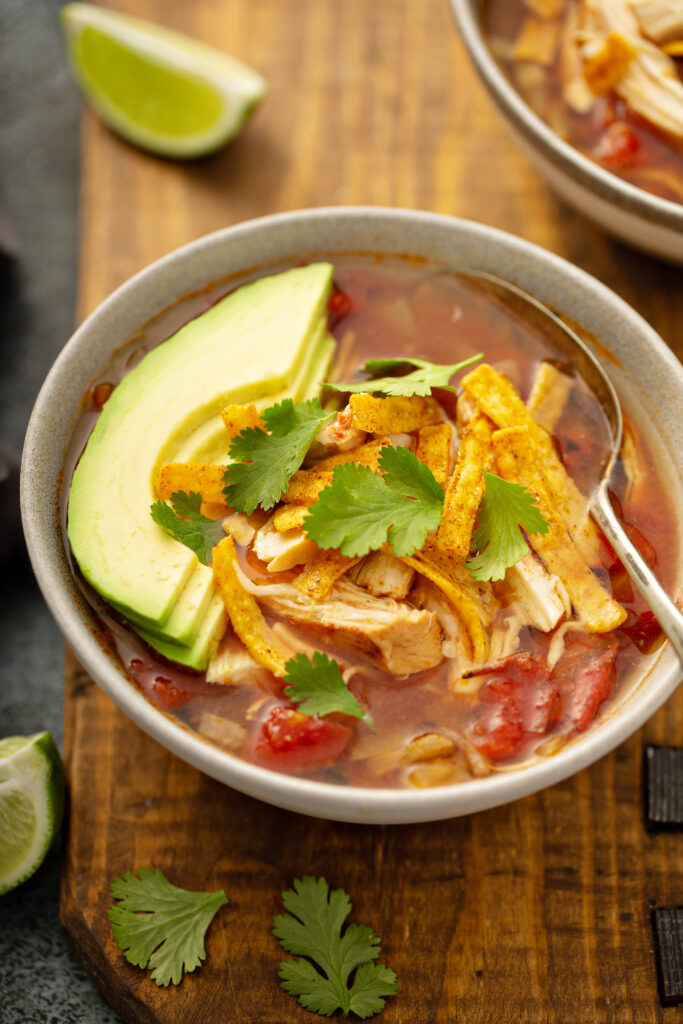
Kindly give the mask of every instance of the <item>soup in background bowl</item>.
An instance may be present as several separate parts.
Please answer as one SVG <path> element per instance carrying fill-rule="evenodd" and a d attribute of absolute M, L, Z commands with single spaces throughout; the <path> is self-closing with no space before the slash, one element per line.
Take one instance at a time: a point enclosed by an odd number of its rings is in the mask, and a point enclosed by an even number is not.
<path fill-rule="evenodd" d="M 480 77 L 524 150 L 560 196 L 613 235 L 649 253 L 678 262 L 683 261 L 683 165 L 680 146 L 683 135 L 683 87 L 675 45 L 652 18 L 656 5 L 564 0 L 451 0 L 451 5 L 466 46 Z M 675 26 L 675 17 L 658 20 Z"/>
<path fill-rule="evenodd" d="M 144 271 L 106 301 L 69 343 L 41 392 L 26 443 L 23 508 L 31 555 L 44 592 L 75 651 L 97 680 L 139 724 L 176 753 L 234 787 L 285 807 L 326 817 L 369 822 L 430 820 L 495 805 L 562 778 L 611 748 L 660 704 L 676 683 L 676 667 L 649 615 L 606 546 L 590 578 L 619 613 L 612 627 L 582 628 L 571 599 L 550 618 L 547 598 L 535 621 L 527 599 L 504 581 L 462 583 L 484 626 L 486 649 L 477 649 L 455 608 L 457 627 L 451 634 L 437 573 L 424 573 L 422 546 L 402 561 L 386 550 L 348 560 L 330 593 L 302 602 L 296 581 L 322 554 L 314 543 L 292 563 L 273 563 L 272 517 L 302 505 L 296 501 L 237 513 L 244 521 L 233 531 L 234 509 L 203 509 L 233 540 L 237 584 L 260 607 L 265 626 L 285 651 L 334 663 L 359 710 L 306 715 L 250 640 L 232 604 L 226 602 L 239 639 L 219 626 L 206 663 L 172 661 L 174 650 L 118 593 L 114 609 L 81 577 L 44 496 L 58 497 L 59 478 L 44 449 L 48 434 L 68 449 L 59 515 L 66 519 L 70 477 L 99 412 L 122 390 L 116 385 L 185 322 L 196 324 L 245 280 L 264 280 L 290 267 L 332 265 L 334 284 L 326 295 L 327 323 L 336 342 L 324 380 L 349 381 L 367 359 L 416 358 L 451 364 L 483 353 L 491 374 L 528 400 L 542 369 L 570 381 L 570 367 L 557 367 L 546 342 L 456 273 L 460 269 L 479 269 L 505 276 L 577 321 L 616 353 L 613 373 L 629 418 L 628 448 L 612 482 L 633 536 L 675 593 L 679 583 L 678 502 L 667 422 L 680 400 L 681 382 L 667 349 L 631 311 L 597 283 L 554 257 L 491 229 L 424 214 L 378 210 L 327 210 L 267 218 L 201 240 Z M 433 469 L 446 488 L 468 429 L 467 401 L 450 391 L 420 399 L 432 418 L 424 423 L 399 422 L 387 446 Z M 577 381 L 556 405 L 552 431 L 559 453 L 579 486 L 585 482 L 602 425 L 599 410 L 586 389 Z M 323 462 L 379 441 L 374 423 L 348 424 L 349 395 L 324 391 L 335 426 L 355 428 L 357 437 L 336 437 L 326 450 L 319 435 L 297 480 L 309 482 Z M 202 451 L 218 462 L 200 417 L 187 428 L 200 447 L 176 437 L 172 466 L 178 452 Z M 420 446 L 428 437 L 449 435 L 446 464 L 430 461 Z M 69 524 L 76 555 L 89 577 L 87 546 L 73 526 L 79 511 L 74 503 Z M 623 363 L 646 352 L 651 370 L 637 385 Z M 343 622 L 319 613 L 346 600 L 355 606 Z M 653 430 L 647 389 L 663 387 Z M 472 366 L 462 371 L 473 381 L 487 371 Z M 90 582 L 114 601 L 94 572 Z M 527 560 L 542 571 L 541 560 L 529 553 Z"/>

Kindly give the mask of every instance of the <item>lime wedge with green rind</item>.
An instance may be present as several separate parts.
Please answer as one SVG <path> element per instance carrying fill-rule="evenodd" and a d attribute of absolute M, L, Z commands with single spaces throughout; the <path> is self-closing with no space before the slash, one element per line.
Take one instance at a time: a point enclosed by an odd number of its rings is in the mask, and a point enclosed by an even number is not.
<path fill-rule="evenodd" d="M 265 80 L 252 68 L 199 41 L 140 19 L 75 1 L 63 7 L 59 15 L 72 74 L 92 107 L 114 131 L 141 148 L 166 157 L 191 159 L 215 151 L 237 135 L 249 115 L 268 90 Z"/>
<path fill-rule="evenodd" d="M 14 736 L 0 740 L 0 895 L 16 887 L 30 877 L 38 868 L 59 831 L 63 815 L 64 797 L 64 774 L 59 752 L 50 734 L 43 732 L 28 737 Z"/>

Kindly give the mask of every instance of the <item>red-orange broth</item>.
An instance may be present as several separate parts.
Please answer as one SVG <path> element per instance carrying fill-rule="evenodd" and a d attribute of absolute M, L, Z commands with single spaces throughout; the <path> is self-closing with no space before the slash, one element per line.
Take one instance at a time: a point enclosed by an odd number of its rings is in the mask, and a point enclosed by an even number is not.
<path fill-rule="evenodd" d="M 151 703 L 192 730 L 206 711 L 247 729 L 241 756 L 258 764 L 322 781 L 372 787 L 410 786 L 415 766 L 402 763 L 397 755 L 409 740 L 431 731 L 467 737 L 501 769 L 527 760 L 550 736 L 569 737 L 585 729 L 598 711 L 603 715 L 632 679 L 642 673 L 646 657 L 662 642 L 660 630 L 605 541 L 602 579 L 628 611 L 627 621 L 614 633 L 577 643 L 571 634 L 551 681 L 542 667 L 551 637 L 531 627 L 522 628 L 519 658 L 482 674 L 478 693 L 456 694 L 447 687 L 444 664 L 401 680 L 384 673 L 358 654 L 328 643 L 290 623 L 286 628 L 311 647 L 328 652 L 344 667 L 357 664 L 361 670 L 350 678 L 349 687 L 375 721 L 374 737 L 366 724 L 339 714 L 310 720 L 303 737 L 278 720 L 277 707 L 289 707 L 281 682 L 263 668 L 250 683 L 231 686 L 208 684 L 204 676 L 171 664 L 147 647 L 81 579 L 81 586 L 102 620 L 127 672 Z M 414 260 L 372 257 L 335 257 L 335 290 L 330 301 L 330 326 L 339 344 L 332 379 L 350 379 L 365 359 L 410 354 L 446 364 L 483 351 L 488 362 L 509 375 L 525 399 L 539 361 L 554 357 L 538 332 L 513 317 L 486 294 L 451 272 Z M 631 536 L 669 589 L 673 588 L 676 557 L 672 557 L 673 517 L 669 494 L 657 471 L 646 439 L 631 425 L 641 463 L 647 467 L 647 486 L 638 488 L 636 501 L 624 505 L 623 516 Z M 137 337 L 120 349 L 91 393 L 90 405 L 72 446 L 71 465 L 76 461 L 108 390 L 145 352 L 232 289 L 227 287 L 187 299 L 145 326 Z M 567 466 L 581 488 L 592 478 L 591 458 L 607 431 L 600 408 L 582 383 L 577 381 L 554 438 Z M 238 550 L 243 569 L 254 579 L 290 579 L 292 572 L 269 575 L 250 551 Z M 444 782 L 457 782 L 472 777 L 462 757 L 456 758 Z M 613 492 L 618 502 L 625 502 L 626 477 L 621 463 L 613 474 Z M 441 392 L 445 407 L 452 408 L 453 396 Z M 577 679 L 586 692 L 572 691 Z"/>
<path fill-rule="evenodd" d="M 636 113 L 613 90 L 597 97 L 591 110 L 584 114 L 573 111 L 562 96 L 561 64 L 559 52 L 547 67 L 535 63 L 529 75 L 530 62 L 500 57 L 501 48 L 516 39 L 524 18 L 529 12 L 522 0 L 485 0 L 483 7 L 483 23 L 494 53 L 519 92 L 532 109 L 555 131 L 584 155 L 620 178 L 657 196 L 678 203 L 683 203 L 683 155 L 672 139 Z M 561 19 L 576 0 L 566 0 Z M 679 77 L 683 75 L 683 61 L 678 60 Z"/>

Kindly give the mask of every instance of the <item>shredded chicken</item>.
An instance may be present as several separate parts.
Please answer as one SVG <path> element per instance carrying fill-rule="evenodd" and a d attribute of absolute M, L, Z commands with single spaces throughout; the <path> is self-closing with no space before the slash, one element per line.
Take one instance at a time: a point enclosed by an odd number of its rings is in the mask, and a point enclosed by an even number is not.
<path fill-rule="evenodd" d="M 636 18 L 644 35 L 659 45 L 683 39 L 683 0 L 630 0 Z"/>
<path fill-rule="evenodd" d="M 208 711 L 203 711 L 197 724 L 197 729 L 201 735 L 225 749 L 236 753 L 240 751 L 246 738 L 246 729 L 233 721 Z"/>
<path fill-rule="evenodd" d="M 327 601 L 319 603 L 308 600 L 292 588 L 291 595 L 264 595 L 260 603 L 273 613 L 325 636 L 336 643 L 361 651 L 394 676 L 403 677 L 437 665 L 442 661 L 441 630 L 436 615 L 387 598 L 374 597 L 349 580 L 343 579 L 335 585 Z"/>
<path fill-rule="evenodd" d="M 322 428 L 309 448 L 304 464 L 307 468 L 319 460 L 341 452 L 352 450 L 364 444 L 367 434 L 353 425 L 353 413 L 349 404 L 338 413 L 332 421 Z"/>
<path fill-rule="evenodd" d="M 381 597 L 386 596 L 398 600 L 404 600 L 408 594 L 415 574 L 413 569 L 391 553 L 382 551 L 376 551 L 365 557 L 358 565 L 351 569 L 348 575 L 351 580 L 374 596 Z"/>
<path fill-rule="evenodd" d="M 562 618 L 571 615 L 571 602 L 566 589 L 559 577 L 548 572 L 544 566 L 530 553 L 513 566 L 507 569 L 504 583 L 501 588 L 518 606 L 523 613 L 527 623 L 545 632 L 549 632 L 554 629 Z"/>
<path fill-rule="evenodd" d="M 643 22 L 647 8 L 653 8 L 653 4 L 635 4 L 626 0 L 582 0 L 580 7 L 582 26 L 575 42 L 588 57 L 611 36 L 621 37 L 634 50 L 634 56 L 620 80 L 613 86 L 618 95 L 622 97 L 630 109 L 675 139 L 683 141 L 683 86 L 672 58 L 642 34 Z M 668 3 L 667 11 L 676 6 Z M 676 23 L 673 18 L 667 25 Z"/>
<path fill-rule="evenodd" d="M 318 551 L 317 545 L 306 536 L 301 528 L 296 528 L 281 532 L 277 530 L 272 517 L 256 532 L 254 540 L 253 549 L 258 558 L 267 563 L 268 571 L 274 573 L 290 569 L 297 565 L 305 564 L 313 559 Z"/>
<path fill-rule="evenodd" d="M 207 682 L 216 684 L 237 685 L 250 682 L 261 667 L 247 649 L 234 635 L 230 629 L 222 641 L 217 652 L 209 663 L 206 676 Z"/>

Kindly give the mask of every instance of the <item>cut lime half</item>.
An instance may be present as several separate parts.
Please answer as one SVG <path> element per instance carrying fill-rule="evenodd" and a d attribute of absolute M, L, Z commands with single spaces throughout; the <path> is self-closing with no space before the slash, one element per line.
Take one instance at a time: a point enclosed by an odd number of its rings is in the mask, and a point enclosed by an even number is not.
<path fill-rule="evenodd" d="M 59 752 L 50 734 L 45 732 L 27 737 L 15 736 L 0 740 L 0 895 L 15 887 L 30 877 L 42 862 L 61 825 L 64 800 L 64 775 Z"/>
<path fill-rule="evenodd" d="M 137 18 L 74 1 L 63 7 L 59 15 L 72 74 L 93 108 L 112 129 L 137 146 L 163 156 L 178 158 L 195 158 L 212 152 L 224 145 L 239 132 L 248 116 L 266 93 L 266 81 L 251 68 L 213 48 L 188 37 Z"/>

